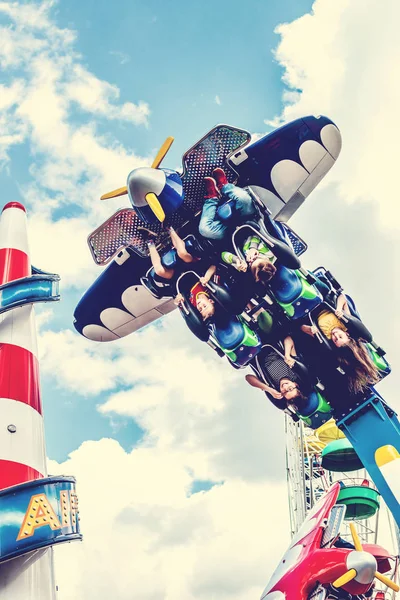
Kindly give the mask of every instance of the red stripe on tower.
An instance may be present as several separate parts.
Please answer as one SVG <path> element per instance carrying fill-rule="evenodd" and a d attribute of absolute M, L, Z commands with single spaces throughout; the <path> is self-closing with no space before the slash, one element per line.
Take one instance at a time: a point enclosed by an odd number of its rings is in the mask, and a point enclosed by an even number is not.
<path fill-rule="evenodd" d="M 0 489 L 46 476 L 43 418 L 40 397 L 39 378 L 34 311 L 31 303 L 0 315 Z M 11 202 L 4 207 L 0 217 L 0 284 L 4 284 L 19 278 L 31 276 L 28 242 L 26 211 L 21 203 Z"/>
<path fill-rule="evenodd" d="M 29 258 L 25 253 L 17 249 L 1 248 L 0 251 L 0 280 L 1 284 L 20 278 L 25 277 L 27 272 L 30 270 Z"/>
<path fill-rule="evenodd" d="M 26 481 L 37 479 L 43 477 L 40 473 L 31 467 L 16 462 L 3 460 L 1 462 L 1 475 L 0 480 L 2 485 L 2 489 L 16 485 Z"/>
<path fill-rule="evenodd" d="M 11 398 L 17 401 L 26 403 L 37 411 L 42 415 L 40 392 L 38 384 L 39 378 L 39 363 L 37 358 L 29 351 L 24 348 L 10 344 L 3 344 L 0 344 L 0 398 Z M 21 371 L 24 373 L 24 377 L 20 377 Z"/>

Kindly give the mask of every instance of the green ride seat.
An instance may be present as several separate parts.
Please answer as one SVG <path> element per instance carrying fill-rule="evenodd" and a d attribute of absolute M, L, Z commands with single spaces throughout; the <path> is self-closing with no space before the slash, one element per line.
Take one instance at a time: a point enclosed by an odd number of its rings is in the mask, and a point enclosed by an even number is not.
<path fill-rule="evenodd" d="M 356 485 L 354 486 L 346 486 L 340 490 L 337 500 L 337 504 L 343 504 L 347 507 L 345 516 L 345 520 L 361 520 L 370 518 L 380 509 L 380 495 L 378 491 L 369 487 L 361 485 Z"/>
<path fill-rule="evenodd" d="M 363 464 L 357 454 L 350 442 L 346 437 L 341 439 L 335 440 L 326 445 L 321 454 L 323 468 L 329 471 L 338 472 L 343 472 L 354 471 L 363 468 Z"/>

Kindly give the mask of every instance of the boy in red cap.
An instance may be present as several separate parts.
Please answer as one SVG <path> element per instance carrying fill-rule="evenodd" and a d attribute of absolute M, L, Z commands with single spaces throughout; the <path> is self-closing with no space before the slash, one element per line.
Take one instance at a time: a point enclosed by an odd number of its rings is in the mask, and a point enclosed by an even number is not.
<path fill-rule="evenodd" d="M 215 306 L 214 302 L 210 297 L 207 291 L 200 281 L 191 288 L 190 293 L 190 301 L 192 305 L 196 307 L 204 321 L 215 315 Z"/>
<path fill-rule="evenodd" d="M 214 316 L 215 312 L 215 307 L 214 300 L 211 299 L 205 287 L 201 281 L 199 281 L 191 288 L 190 293 L 189 299 L 191 304 L 198 310 L 201 316 L 204 321 Z M 184 298 L 181 294 L 176 295 L 175 303 L 178 305 L 183 302 Z"/>

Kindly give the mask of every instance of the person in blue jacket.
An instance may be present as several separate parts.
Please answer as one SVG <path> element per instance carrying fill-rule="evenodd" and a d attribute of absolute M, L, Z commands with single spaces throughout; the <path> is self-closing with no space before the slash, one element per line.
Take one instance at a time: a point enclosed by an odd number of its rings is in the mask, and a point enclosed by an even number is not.
<path fill-rule="evenodd" d="M 256 215 L 256 209 L 249 193 L 245 190 L 229 182 L 223 169 L 219 168 L 215 168 L 213 172 L 213 177 L 205 177 L 205 198 L 199 223 L 199 232 L 203 237 L 213 240 L 222 240 L 226 235 L 229 230 L 230 225 L 222 220 L 218 214 L 218 209 L 221 204 L 227 200 L 231 200 L 233 204 L 234 218 L 242 221 L 250 219 Z"/>

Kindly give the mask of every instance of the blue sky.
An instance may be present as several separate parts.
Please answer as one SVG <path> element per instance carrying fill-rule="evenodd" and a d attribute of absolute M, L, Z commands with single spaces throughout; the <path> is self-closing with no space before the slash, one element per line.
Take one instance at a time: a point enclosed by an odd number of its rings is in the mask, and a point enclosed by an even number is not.
<path fill-rule="evenodd" d="M 119 87 L 121 101 L 145 101 L 151 112 L 147 126 L 112 123 L 103 118 L 97 121 L 98 131 L 143 156 L 152 155 L 168 134 L 176 137 L 166 163 L 171 166 L 180 164 L 182 153 L 216 123 L 224 122 L 258 132 L 269 130 L 263 120 L 272 118 L 281 111 L 282 83 L 282 69 L 273 58 L 272 52 L 279 37 L 273 32 L 276 25 L 299 17 L 311 8 L 311 2 L 284 2 L 192 2 L 118 2 L 112 11 L 108 2 L 62 2 L 55 5 L 53 12 L 57 27 L 75 30 L 76 34 L 75 51 L 81 54 L 81 61 L 97 77 Z M 43 398 L 45 406 L 47 447 L 49 456 L 60 461 L 85 440 L 113 436 L 128 450 L 141 437 L 141 429 L 132 422 L 116 417 L 113 422 L 96 411 L 96 405 L 103 402 L 104 396 L 87 399 L 54 386 L 54 378 L 43 377 Z M 4 194 L 14 194 L 15 182 L 29 185 L 30 141 L 12 149 L 9 176 L 3 171 L 1 178 Z M 63 301 L 54 311 L 52 330 L 62 329 L 71 325 L 71 315 L 80 293 L 63 288 Z M 53 218 L 77 215 L 81 212 L 79 205 L 62 206 L 54 213 Z M 83 125 L 88 118 L 84 111 L 74 110 L 74 122 Z M 60 421 L 66 434 L 60 436 Z M 93 194 L 93 203 L 99 199 Z"/>
<path fill-rule="evenodd" d="M 121 91 L 121 100 L 140 99 L 150 104 L 151 113 L 148 128 L 117 128 L 112 132 L 119 140 L 144 154 L 152 153 L 167 135 L 176 135 L 176 143 L 170 154 L 171 165 L 179 161 L 182 152 L 214 124 L 220 122 L 237 123 L 251 131 L 263 131 L 265 127 L 263 120 L 281 112 L 282 69 L 272 58 L 271 52 L 278 40 L 273 28 L 278 24 L 299 17 L 311 8 L 312 1 L 251 1 L 244 3 L 236 1 L 174 2 L 118 2 L 111 11 L 108 2 L 78 2 L 74 1 L 59 4 L 56 12 L 59 25 L 71 27 L 78 32 L 77 50 L 82 53 L 83 60 L 98 77 L 117 84 Z M 217 94 L 221 101 L 220 107 L 215 100 Z"/>
<path fill-rule="evenodd" d="M 62 301 L 37 310 L 49 472 L 77 476 L 84 544 L 55 549 L 60 600 L 139 599 L 248 600 L 259 596 L 289 538 L 283 419 L 242 377 L 192 336 L 176 312 L 138 334 L 111 344 L 94 344 L 75 333 L 71 316 L 78 300 L 101 271 L 92 261 L 86 242 L 87 235 L 128 200 L 99 201 L 100 194 L 123 185 L 131 168 L 148 164 L 168 134 L 176 139 L 164 166 L 179 167 L 182 153 L 217 123 L 226 122 L 259 134 L 271 130 L 270 120 L 287 121 L 309 114 L 326 114 L 340 126 L 344 147 L 337 163 L 290 223 L 310 245 L 304 262 L 309 269 L 321 264 L 328 266 L 354 298 L 366 322 L 387 353 L 394 370 L 379 389 L 396 408 L 400 361 L 397 338 L 400 322 L 395 301 L 400 292 L 397 273 L 399 264 L 397 191 L 400 85 L 393 71 L 400 49 L 397 27 L 400 17 L 400 3 L 387 0 L 384 11 L 374 0 L 254 1 L 161 2 L 41 0 L 33 2 L 0 2 L 0 179 L 3 201 L 20 200 L 28 207 L 32 264 L 61 275 Z M 98 504 L 98 493 L 106 486 L 110 502 Z"/>

